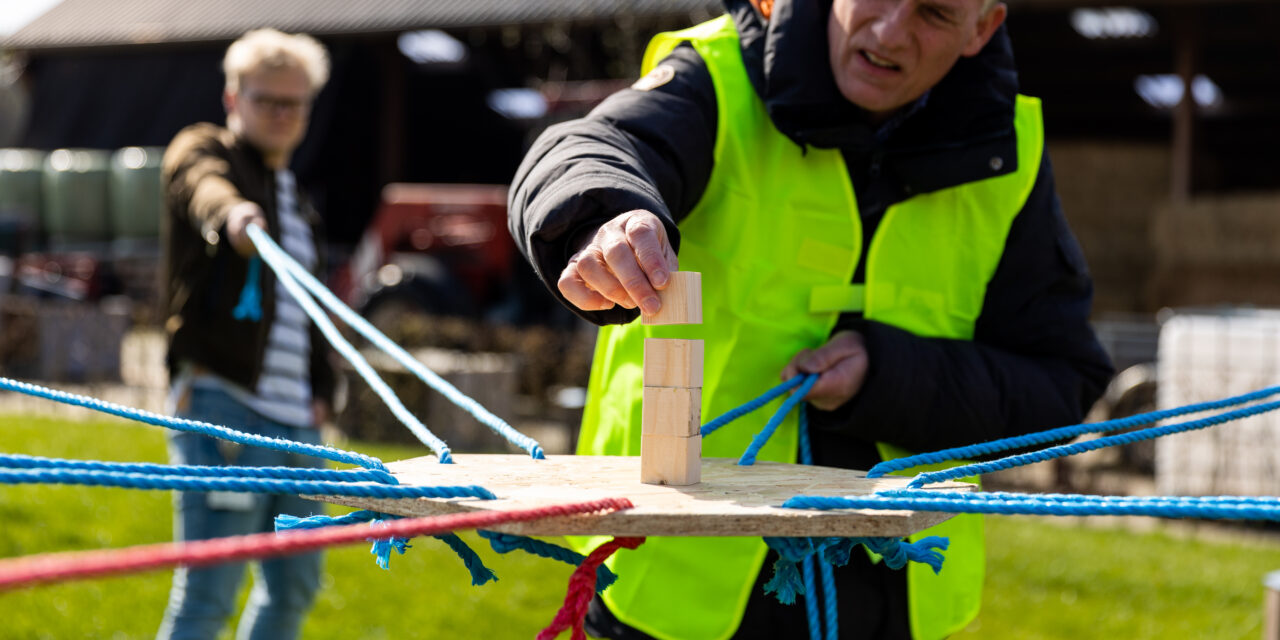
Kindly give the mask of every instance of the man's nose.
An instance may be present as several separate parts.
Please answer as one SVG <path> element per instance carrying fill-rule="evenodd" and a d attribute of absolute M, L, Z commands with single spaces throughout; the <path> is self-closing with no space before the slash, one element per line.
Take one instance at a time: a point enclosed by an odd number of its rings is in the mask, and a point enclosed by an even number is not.
<path fill-rule="evenodd" d="M 910 20 L 912 16 L 915 3 L 909 0 L 902 0 L 890 4 L 874 23 L 873 30 L 879 44 L 887 50 L 891 50 L 904 46 L 909 40 Z"/>

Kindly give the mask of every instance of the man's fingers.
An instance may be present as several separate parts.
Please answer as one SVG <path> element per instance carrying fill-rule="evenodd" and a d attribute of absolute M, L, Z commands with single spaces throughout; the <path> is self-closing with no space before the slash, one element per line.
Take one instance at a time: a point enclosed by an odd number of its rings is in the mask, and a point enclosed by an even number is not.
<path fill-rule="evenodd" d="M 647 277 L 648 284 L 657 289 L 664 289 L 669 281 L 669 267 L 667 257 L 671 252 L 666 237 L 665 231 L 655 216 L 649 216 L 633 218 L 634 222 L 629 223 L 626 229 L 626 237 L 641 268 Z"/>
<path fill-rule="evenodd" d="M 577 264 L 571 264 L 565 269 L 556 285 L 563 296 L 572 304 L 583 311 L 600 311 L 614 307 L 614 303 L 587 286 L 585 282 L 578 273 Z"/>
<path fill-rule="evenodd" d="M 598 254 L 586 257 L 578 261 L 577 266 L 578 273 L 586 285 L 600 295 L 614 303 L 629 309 L 637 307 L 635 303 L 617 277 L 608 266 L 603 256 Z"/>
<path fill-rule="evenodd" d="M 837 365 L 842 360 L 864 353 L 865 349 L 860 335 L 852 332 L 841 332 L 823 346 L 808 353 L 802 352 L 797 357 L 799 369 L 807 373 L 822 373 Z"/>
<path fill-rule="evenodd" d="M 799 362 L 808 357 L 811 350 L 806 348 L 798 352 L 784 368 L 781 377 L 783 381 L 789 380 L 801 373 L 799 366 Z"/>
<path fill-rule="evenodd" d="M 608 268 L 624 290 L 629 300 L 638 302 L 642 311 L 649 314 L 656 313 L 660 307 L 660 301 L 644 270 L 639 263 L 635 252 L 629 242 L 610 245 L 603 254 Z"/>
<path fill-rule="evenodd" d="M 861 389 L 864 383 L 866 374 L 866 357 L 862 354 L 856 354 L 838 361 L 822 373 L 805 398 L 814 406 L 823 410 L 830 411 L 835 409 L 852 399 Z"/>

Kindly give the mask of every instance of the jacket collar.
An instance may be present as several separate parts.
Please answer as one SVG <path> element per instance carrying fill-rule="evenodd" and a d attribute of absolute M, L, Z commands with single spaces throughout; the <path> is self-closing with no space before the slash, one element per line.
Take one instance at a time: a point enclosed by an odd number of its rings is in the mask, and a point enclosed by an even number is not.
<path fill-rule="evenodd" d="M 725 0 L 727 10 L 736 24 L 748 75 L 777 129 L 799 145 L 841 149 L 847 153 L 881 155 L 909 193 L 922 193 L 1014 171 L 1017 163 L 1013 119 L 1018 83 L 1011 44 L 1003 25 L 976 57 L 961 59 L 922 101 L 908 108 L 906 117 L 893 118 L 885 127 L 871 127 L 864 110 L 845 100 L 836 86 L 829 63 L 826 32 L 831 0 L 775 0 L 770 18 L 765 21 L 748 0 Z"/>

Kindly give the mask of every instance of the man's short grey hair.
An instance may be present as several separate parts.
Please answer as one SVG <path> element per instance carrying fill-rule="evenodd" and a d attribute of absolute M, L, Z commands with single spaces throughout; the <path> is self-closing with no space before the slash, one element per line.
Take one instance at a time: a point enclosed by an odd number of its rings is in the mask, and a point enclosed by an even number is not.
<path fill-rule="evenodd" d="M 254 72 L 284 69 L 300 69 L 307 75 L 313 94 L 318 93 L 328 80 L 330 69 L 329 56 L 324 46 L 311 36 L 304 34 L 286 34 L 275 29 L 265 28 L 247 32 L 229 46 L 223 60 L 223 69 L 226 79 L 225 89 L 229 93 L 238 93 L 243 77 Z"/>

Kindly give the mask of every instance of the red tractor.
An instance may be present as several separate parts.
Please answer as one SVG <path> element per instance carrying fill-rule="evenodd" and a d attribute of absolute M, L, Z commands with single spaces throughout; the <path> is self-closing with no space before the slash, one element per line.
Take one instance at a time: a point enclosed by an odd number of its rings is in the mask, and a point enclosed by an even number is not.
<path fill-rule="evenodd" d="M 517 250 L 506 229 L 506 186 L 498 185 L 392 184 L 383 189 L 381 205 L 354 251 L 346 269 L 338 272 L 334 286 L 336 293 L 381 329 L 387 326 L 387 321 L 408 312 L 480 318 L 503 316 L 504 308 L 514 304 L 513 283 Z"/>

